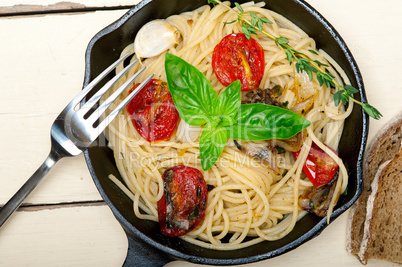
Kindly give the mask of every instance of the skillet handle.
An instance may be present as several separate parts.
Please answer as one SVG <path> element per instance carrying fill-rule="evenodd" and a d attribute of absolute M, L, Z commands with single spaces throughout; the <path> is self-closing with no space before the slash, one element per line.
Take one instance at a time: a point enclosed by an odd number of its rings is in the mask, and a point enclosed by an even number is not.
<path fill-rule="evenodd" d="M 128 250 L 126 258 L 123 267 L 161 267 L 170 262 L 174 260 L 172 257 L 170 257 L 164 252 L 153 247 L 131 234 L 126 232 L 128 240 Z"/>

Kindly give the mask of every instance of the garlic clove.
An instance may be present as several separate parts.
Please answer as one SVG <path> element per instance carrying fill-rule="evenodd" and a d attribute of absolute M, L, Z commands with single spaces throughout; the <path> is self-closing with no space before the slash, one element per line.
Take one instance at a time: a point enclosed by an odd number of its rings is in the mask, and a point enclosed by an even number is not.
<path fill-rule="evenodd" d="M 201 134 L 202 128 L 201 126 L 194 126 L 190 125 L 187 123 L 182 119 L 181 119 L 178 126 L 176 135 L 178 140 L 184 143 L 189 143 L 194 142 L 198 139 Z"/>
<path fill-rule="evenodd" d="M 138 32 L 135 38 L 134 43 L 134 51 L 138 58 L 147 58 L 151 57 L 156 56 L 167 50 L 177 44 L 180 36 L 180 32 L 173 26 L 164 20 L 154 20 L 145 24 Z"/>

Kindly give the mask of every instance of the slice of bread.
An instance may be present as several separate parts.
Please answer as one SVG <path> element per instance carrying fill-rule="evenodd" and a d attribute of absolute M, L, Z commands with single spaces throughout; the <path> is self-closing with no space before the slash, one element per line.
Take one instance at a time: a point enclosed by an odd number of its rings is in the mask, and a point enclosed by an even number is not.
<path fill-rule="evenodd" d="M 372 192 L 367 201 L 367 213 L 364 225 L 364 233 L 360 249 L 358 256 L 363 263 L 366 263 L 369 258 L 381 259 L 395 262 L 402 263 L 402 230 L 401 228 L 402 210 L 402 147 L 401 146 L 399 153 L 395 155 L 393 159 L 383 164 L 379 169 L 371 186 Z"/>
<path fill-rule="evenodd" d="M 362 194 L 355 204 L 352 207 L 350 213 L 350 218 L 348 227 L 347 248 L 348 251 L 353 254 L 358 254 L 360 250 L 364 232 L 367 210 L 366 205 L 368 199 L 372 192 L 371 186 L 381 165 L 394 158 L 401 148 L 402 134 L 402 112 L 395 119 L 388 123 L 376 136 L 370 147 L 367 150 L 364 161 L 363 172 L 363 176 L 364 188 Z"/>

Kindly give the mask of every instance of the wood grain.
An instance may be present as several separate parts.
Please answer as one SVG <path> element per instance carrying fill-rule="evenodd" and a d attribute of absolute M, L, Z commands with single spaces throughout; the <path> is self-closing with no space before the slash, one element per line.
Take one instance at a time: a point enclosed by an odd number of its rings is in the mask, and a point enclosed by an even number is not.
<path fill-rule="evenodd" d="M 0 103 L 0 206 L 6 202 L 11 196 L 44 160 L 50 148 L 49 132 L 51 124 L 59 112 L 82 87 L 84 72 L 84 57 L 87 44 L 96 33 L 123 15 L 126 9 L 80 13 L 73 12 L 35 16 L 0 16 L 0 34 L 2 38 L 0 53 L 1 92 Z M 24 205 L 34 205 L 17 212 L 0 230 L 0 266 L 122 266 L 127 250 L 127 242 L 123 231 L 108 207 L 104 205 L 81 156 L 65 159 L 57 165 L 26 201 Z M 369 140 L 396 114 L 401 111 L 402 88 L 399 78 L 402 72 L 402 55 L 397 49 L 402 40 L 402 1 L 390 0 L 377 1 L 371 0 L 307 0 L 310 4 L 328 19 L 346 41 L 362 72 L 369 102 L 380 110 L 385 117 L 379 121 L 370 120 Z M 345 252 L 345 244 L 347 212 L 325 229 L 322 234 L 293 251 L 275 258 L 246 266 L 309 266 L 316 265 L 361 267 L 360 261 Z M 33 12 L 32 6 L 43 9 L 63 7 L 58 0 L 2 0 L 0 4 L 0 13 L 22 5 L 32 5 L 24 11 Z M 134 4 L 139 1 L 119 0 L 74 1 L 72 7 L 104 7 L 111 8 Z M 368 266 L 398 266 L 391 263 L 380 261 L 369 261 Z M 173 262 L 167 266 L 194 266 L 184 262 Z"/>
<path fill-rule="evenodd" d="M 2 228 L 0 232 L 0 266 L 16 267 L 23 266 L 120 266 L 124 261 L 128 245 L 124 233 L 107 206 L 95 206 L 91 207 L 72 207 L 57 209 L 17 212 Z M 95 231 L 88 229 L 97 229 Z"/>
<path fill-rule="evenodd" d="M 126 10 L 118 10 L 69 15 L 51 15 L 40 17 L 0 18 L 0 35 L 8 37 L 2 39 L 0 72 L 3 76 L 2 81 L 0 104 L 0 124 L 3 128 L 0 132 L 0 178 L 0 205 L 10 198 L 15 191 L 26 181 L 45 159 L 50 149 L 50 127 L 57 116 L 68 103 L 82 88 L 84 73 L 84 59 L 86 47 L 90 40 L 98 31 L 123 15 Z M 87 169 L 83 155 L 77 157 L 62 159 L 50 172 L 45 179 L 26 201 L 33 204 L 96 200 L 101 200 L 100 196 Z"/>

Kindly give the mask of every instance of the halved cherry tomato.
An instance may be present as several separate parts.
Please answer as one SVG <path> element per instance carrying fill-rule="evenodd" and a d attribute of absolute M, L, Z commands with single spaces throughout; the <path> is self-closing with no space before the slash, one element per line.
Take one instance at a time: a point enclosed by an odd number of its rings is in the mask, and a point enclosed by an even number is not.
<path fill-rule="evenodd" d="M 178 123 L 179 115 L 174 105 L 167 83 L 156 79 L 152 79 L 130 102 L 127 106 L 127 110 L 136 129 L 143 138 L 150 142 L 154 142 L 169 139 L 172 135 Z M 130 91 L 134 90 L 139 84 L 136 84 Z"/>
<path fill-rule="evenodd" d="M 227 86 L 231 83 L 239 79 L 241 83 L 241 91 L 247 91 L 258 88 L 264 73 L 265 62 L 263 49 L 259 43 L 255 40 L 253 38 L 247 39 L 243 33 L 236 33 L 225 36 L 214 49 L 212 59 L 212 67 L 218 79 L 223 85 Z"/>
<path fill-rule="evenodd" d="M 163 175 L 164 183 L 164 193 L 162 197 L 158 202 L 158 215 L 161 231 L 163 233 L 169 236 L 180 236 L 185 234 L 195 228 L 205 215 L 207 200 L 207 186 L 202 174 L 199 170 L 188 166 L 179 165 L 166 170 Z"/>
<path fill-rule="evenodd" d="M 303 167 L 303 171 L 308 178 L 316 188 L 318 188 L 328 183 L 332 180 L 336 173 L 339 167 L 337 163 L 325 152 L 320 148 L 313 142 L 305 163 Z M 300 151 L 296 152 L 293 152 L 293 155 L 296 160 L 299 155 Z M 337 152 L 330 148 L 329 149 L 336 153 Z"/>

